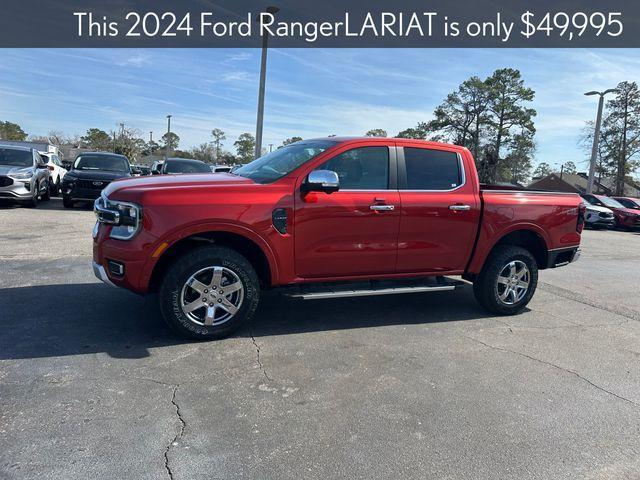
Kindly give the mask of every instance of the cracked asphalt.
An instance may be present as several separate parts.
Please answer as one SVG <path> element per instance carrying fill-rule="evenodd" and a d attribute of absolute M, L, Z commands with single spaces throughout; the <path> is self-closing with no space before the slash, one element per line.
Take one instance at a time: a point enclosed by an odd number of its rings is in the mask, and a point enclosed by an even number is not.
<path fill-rule="evenodd" d="M 512 317 L 490 317 L 476 305 L 470 287 L 454 292 L 304 302 L 283 299 L 272 293 L 265 294 L 255 320 L 234 337 L 216 342 L 192 343 L 173 337 L 160 320 L 154 301 L 97 283 L 90 269 L 92 214 L 89 209 L 64 210 L 57 198 L 35 210 L 0 207 L 0 479 L 201 479 L 270 478 L 599 479 L 639 479 L 640 467 L 640 234 L 590 230 L 583 235 L 583 256 L 577 264 L 541 273 L 539 289 L 525 314 Z"/>

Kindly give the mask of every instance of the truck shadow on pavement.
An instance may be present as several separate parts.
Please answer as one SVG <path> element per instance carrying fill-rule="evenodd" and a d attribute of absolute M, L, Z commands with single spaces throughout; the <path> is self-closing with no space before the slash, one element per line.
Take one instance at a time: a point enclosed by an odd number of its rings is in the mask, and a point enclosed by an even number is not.
<path fill-rule="evenodd" d="M 143 298 L 121 289 L 107 287 L 97 283 L 48 285 L 0 289 L 0 359 L 23 359 L 98 353 L 107 353 L 110 357 L 136 359 L 150 356 L 148 349 L 191 342 L 174 336 L 162 320 L 154 297 Z M 395 325 L 445 322 L 478 319 L 489 316 L 475 303 L 470 286 L 457 291 L 434 293 L 307 301 L 289 299 L 273 292 L 265 293 L 254 319 L 235 334 L 240 337 L 257 337 L 334 330 L 379 327 Z"/>

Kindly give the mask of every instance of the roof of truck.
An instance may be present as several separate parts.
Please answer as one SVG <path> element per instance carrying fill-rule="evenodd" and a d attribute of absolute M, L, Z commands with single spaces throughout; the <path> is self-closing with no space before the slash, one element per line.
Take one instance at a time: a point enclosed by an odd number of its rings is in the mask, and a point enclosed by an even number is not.
<path fill-rule="evenodd" d="M 350 136 L 337 136 L 333 137 L 322 137 L 306 139 L 299 141 L 302 143 L 309 141 L 320 141 L 324 140 L 333 141 L 337 143 L 353 143 L 362 141 L 375 142 L 383 142 L 394 141 L 406 143 L 414 143 L 428 146 L 445 147 L 463 149 L 465 148 L 455 144 L 417 139 L 409 138 L 387 137 Z"/>

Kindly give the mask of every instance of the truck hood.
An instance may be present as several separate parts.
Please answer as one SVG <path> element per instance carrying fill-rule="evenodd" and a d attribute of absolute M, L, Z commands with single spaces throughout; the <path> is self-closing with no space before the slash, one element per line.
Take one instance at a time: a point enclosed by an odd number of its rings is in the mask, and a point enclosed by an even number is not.
<path fill-rule="evenodd" d="M 171 189 L 183 189 L 188 190 L 192 188 L 217 188 L 229 186 L 257 185 L 254 181 L 240 176 L 227 173 L 205 173 L 201 174 L 188 174 L 164 175 L 137 177 L 128 178 L 111 183 L 102 191 L 109 198 L 114 194 L 124 193 L 131 194 L 140 194 L 154 190 Z"/>

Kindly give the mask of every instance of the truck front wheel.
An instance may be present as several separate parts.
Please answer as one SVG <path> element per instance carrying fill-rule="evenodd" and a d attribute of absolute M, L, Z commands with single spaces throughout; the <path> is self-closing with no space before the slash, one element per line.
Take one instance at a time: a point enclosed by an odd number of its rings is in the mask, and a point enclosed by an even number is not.
<path fill-rule="evenodd" d="M 179 335 L 194 339 L 215 339 L 228 336 L 254 315 L 260 296 L 260 287 L 257 274 L 248 260 L 237 252 L 224 246 L 208 245 L 196 249 L 176 259 L 168 268 L 161 285 L 159 295 L 161 312 L 167 324 Z"/>
<path fill-rule="evenodd" d="M 477 300 L 489 312 L 500 315 L 510 315 L 518 313 L 529 303 L 537 287 L 538 275 L 537 263 L 529 251 L 521 247 L 510 245 L 506 245 L 498 247 L 492 252 L 474 283 L 474 293 Z"/>

